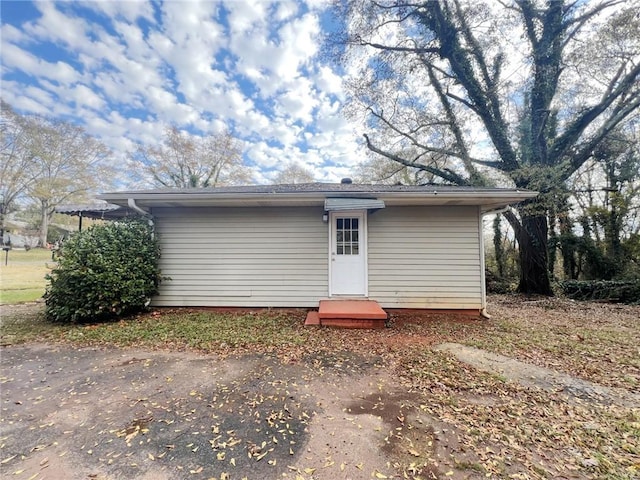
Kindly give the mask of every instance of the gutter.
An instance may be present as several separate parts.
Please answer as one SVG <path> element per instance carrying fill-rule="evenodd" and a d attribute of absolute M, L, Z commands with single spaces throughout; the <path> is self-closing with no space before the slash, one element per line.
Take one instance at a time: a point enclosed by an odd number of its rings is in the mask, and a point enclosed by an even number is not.
<path fill-rule="evenodd" d="M 495 214 L 499 214 L 509 210 L 509 206 L 507 206 L 505 207 L 495 208 L 495 209 L 483 211 L 481 214 L 484 216 L 484 215 Z"/>
<path fill-rule="evenodd" d="M 150 213 L 144 210 L 137 205 L 135 199 L 133 198 L 128 198 L 127 204 L 129 208 L 130 208 L 141 214 L 146 217 L 151 217 Z"/>
<path fill-rule="evenodd" d="M 139 213 L 148 220 L 148 224 L 152 229 L 151 237 L 155 239 L 155 227 L 154 220 L 151 214 L 140 207 L 136 203 L 135 198 L 128 198 L 127 204 L 129 208 Z"/>
<path fill-rule="evenodd" d="M 507 197 L 513 203 L 535 197 L 539 192 L 516 190 L 481 191 L 467 191 L 463 192 L 449 191 L 436 191 L 426 192 L 400 192 L 368 191 L 364 192 L 350 191 L 289 192 L 285 193 L 275 192 L 258 192 L 238 193 L 232 192 L 219 193 L 207 191 L 203 192 L 172 192 L 152 193 L 143 191 L 133 192 L 116 192 L 100 194 L 96 197 L 111 202 L 117 200 L 134 199 L 129 195 L 135 195 L 137 200 L 154 201 L 181 201 L 198 200 L 202 201 L 215 200 L 248 200 L 267 201 L 279 198 L 293 203 L 299 200 L 314 200 L 323 201 L 328 198 L 377 198 L 385 200 L 408 200 L 434 198 L 439 198 L 465 200 L 484 200 L 492 198 L 502 199 Z"/>

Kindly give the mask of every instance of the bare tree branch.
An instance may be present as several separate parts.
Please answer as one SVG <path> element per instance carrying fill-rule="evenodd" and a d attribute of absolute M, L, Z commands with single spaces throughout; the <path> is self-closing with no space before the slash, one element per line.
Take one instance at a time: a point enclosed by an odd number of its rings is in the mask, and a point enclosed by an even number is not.
<path fill-rule="evenodd" d="M 435 168 L 429 165 L 413 162 L 405 159 L 401 157 L 382 150 L 373 145 L 367 135 L 363 134 L 367 147 L 373 152 L 384 156 L 403 165 L 426 171 L 435 175 L 453 184 L 461 185 L 462 186 L 469 185 L 468 181 L 459 175 L 447 169 L 443 169 Z"/>

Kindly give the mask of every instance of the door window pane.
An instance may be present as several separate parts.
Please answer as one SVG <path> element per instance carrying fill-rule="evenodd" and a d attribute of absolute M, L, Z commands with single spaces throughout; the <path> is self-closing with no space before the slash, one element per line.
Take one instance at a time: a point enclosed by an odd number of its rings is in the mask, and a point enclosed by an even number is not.
<path fill-rule="evenodd" d="M 336 235 L 335 239 L 336 247 L 336 254 L 341 255 L 359 255 L 359 234 L 358 230 L 359 226 L 359 218 L 338 218 L 336 221 Z"/>

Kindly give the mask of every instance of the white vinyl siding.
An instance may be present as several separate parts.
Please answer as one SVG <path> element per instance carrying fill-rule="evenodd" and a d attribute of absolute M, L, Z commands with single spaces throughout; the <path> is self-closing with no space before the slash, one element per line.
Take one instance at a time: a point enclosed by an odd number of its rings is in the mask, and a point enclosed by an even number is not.
<path fill-rule="evenodd" d="M 156 231 L 162 246 L 161 268 L 163 276 L 171 277 L 161 284 L 159 295 L 154 298 L 153 304 L 157 306 L 294 307 L 317 307 L 320 299 L 328 298 L 328 280 L 329 245 L 328 224 L 322 222 L 323 207 L 232 207 L 170 208 L 154 209 Z M 368 216 L 368 296 L 387 308 L 482 309 L 482 283 L 478 212 L 478 207 L 402 207 L 388 206 Z"/>
<path fill-rule="evenodd" d="M 378 301 L 384 308 L 470 309 L 482 309 L 481 264 L 479 236 L 478 207 L 395 207 L 391 206 L 368 216 L 368 249 L 369 297 Z"/>
<path fill-rule="evenodd" d="M 307 208 L 237 208 L 233 207 L 223 208 L 190 208 L 154 209 L 156 231 L 162 245 L 161 262 L 162 275 L 171 278 L 162 282 L 159 294 L 152 303 L 157 306 L 290 307 L 317 307 L 318 301 L 328 296 L 328 264 L 327 251 L 328 225 L 322 221 L 323 207 Z"/>

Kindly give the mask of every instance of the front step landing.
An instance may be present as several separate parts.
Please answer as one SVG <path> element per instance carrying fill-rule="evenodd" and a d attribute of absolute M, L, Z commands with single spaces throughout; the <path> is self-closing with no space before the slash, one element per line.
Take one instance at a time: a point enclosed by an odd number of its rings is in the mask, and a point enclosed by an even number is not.
<path fill-rule="evenodd" d="M 368 329 L 379 328 L 384 328 L 387 319 L 387 315 L 377 302 L 369 300 L 321 300 L 319 306 L 318 312 L 309 312 L 304 325 L 317 325 L 342 328 L 364 328 Z"/>

